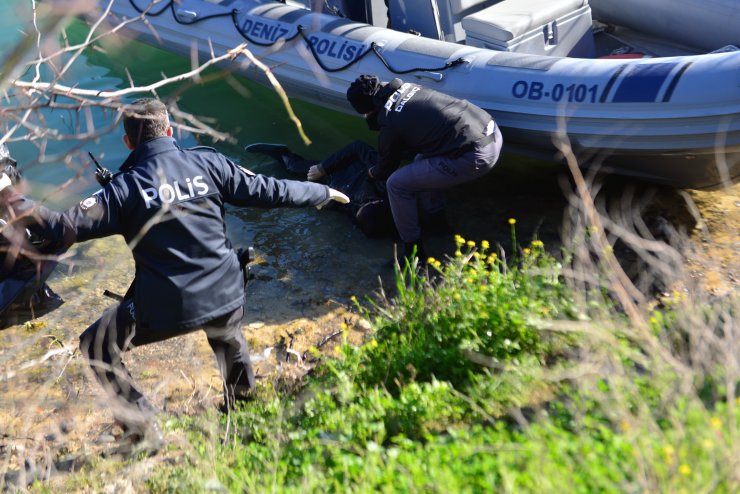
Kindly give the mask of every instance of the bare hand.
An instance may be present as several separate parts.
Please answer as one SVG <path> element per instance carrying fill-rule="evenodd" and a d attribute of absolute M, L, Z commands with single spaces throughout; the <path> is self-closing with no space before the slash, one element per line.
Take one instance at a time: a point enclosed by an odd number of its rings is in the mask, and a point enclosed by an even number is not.
<path fill-rule="evenodd" d="M 308 172 L 307 179 L 314 182 L 320 180 L 324 175 L 323 169 L 318 165 L 314 165 L 309 168 Z"/>

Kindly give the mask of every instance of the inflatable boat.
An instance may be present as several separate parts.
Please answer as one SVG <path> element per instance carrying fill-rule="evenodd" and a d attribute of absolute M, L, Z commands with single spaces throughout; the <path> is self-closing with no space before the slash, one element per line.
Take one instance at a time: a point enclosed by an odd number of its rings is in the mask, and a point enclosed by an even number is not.
<path fill-rule="evenodd" d="M 554 132 L 565 131 L 581 165 L 679 187 L 712 189 L 740 179 L 740 3 L 736 0 L 423 0 L 323 0 L 315 1 L 221 0 L 99 0 L 101 12 L 107 10 L 111 25 L 126 21 L 124 32 L 141 41 L 190 58 L 195 48 L 202 60 L 225 53 L 242 43 L 272 71 L 290 96 L 342 112 L 353 112 L 344 96 L 349 83 L 362 73 L 373 73 L 385 80 L 402 78 L 470 101 L 490 112 L 501 126 L 507 150 L 562 161 L 553 141 Z M 247 77 L 268 85 L 261 69 L 242 58 L 229 67 Z"/>

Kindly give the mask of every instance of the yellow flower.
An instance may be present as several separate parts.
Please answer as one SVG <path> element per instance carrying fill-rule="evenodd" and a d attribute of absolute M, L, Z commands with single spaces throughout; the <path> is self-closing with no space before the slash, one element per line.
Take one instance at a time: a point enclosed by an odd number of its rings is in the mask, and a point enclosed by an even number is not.
<path fill-rule="evenodd" d="M 355 295 L 352 295 L 350 298 L 351 301 L 356 303 L 357 301 L 357 299 Z"/>
<path fill-rule="evenodd" d="M 366 345 L 372 349 L 376 348 L 378 347 L 378 343 L 377 340 L 373 339 Z"/>
<path fill-rule="evenodd" d="M 461 257 L 462 255 L 461 251 L 459 250 L 460 249 L 456 250 L 454 254 L 456 258 L 457 257 Z"/>
<path fill-rule="evenodd" d="M 679 473 L 682 475 L 686 476 L 691 475 L 692 471 L 690 466 L 686 464 L 682 464 L 679 468 Z"/>
<path fill-rule="evenodd" d="M 526 256 L 528 256 L 531 252 L 532 251 L 528 248 L 524 248 L 523 250 L 523 254 Z"/>
<path fill-rule="evenodd" d="M 486 240 L 482 240 L 481 243 L 481 248 L 485 250 L 486 250 L 490 248 L 490 245 L 488 241 Z"/>
<path fill-rule="evenodd" d="M 510 218 L 509 217 L 508 222 L 511 225 L 515 225 L 516 223 L 516 219 L 514 218 Z"/>
<path fill-rule="evenodd" d="M 340 324 L 340 328 L 343 330 L 344 330 L 348 329 L 348 325 L 344 322 Z"/>
<path fill-rule="evenodd" d="M 625 433 L 630 431 L 631 430 L 631 426 L 629 422 L 625 420 L 624 420 L 619 423 L 619 428 Z"/>
<path fill-rule="evenodd" d="M 435 260 L 434 265 L 434 267 L 438 269 L 441 268 L 442 264 L 441 261 L 437 260 Z"/>
<path fill-rule="evenodd" d="M 709 451 L 713 449 L 714 447 L 714 443 L 709 439 L 704 439 L 702 442 L 702 446 L 705 450 Z"/>
<path fill-rule="evenodd" d="M 457 233 L 454 237 L 455 242 L 457 245 L 461 245 L 465 243 L 465 239 L 461 236 L 458 234 Z"/>
<path fill-rule="evenodd" d="M 672 459 L 675 453 L 675 449 L 671 445 L 668 445 L 664 446 L 662 451 L 663 451 L 664 456 L 668 459 Z"/>
<path fill-rule="evenodd" d="M 427 264 L 432 265 L 434 265 L 436 261 L 437 260 L 433 257 L 428 257 L 427 262 Z"/>
<path fill-rule="evenodd" d="M 461 298 L 460 294 L 458 293 L 454 293 L 453 295 L 453 299 L 456 300 L 460 300 Z"/>
<path fill-rule="evenodd" d="M 538 240 L 535 240 L 531 242 L 532 247 L 539 248 L 540 248 L 544 247 L 544 243 L 542 241 Z"/>
<path fill-rule="evenodd" d="M 466 245 L 470 248 L 471 248 L 475 247 L 476 243 L 474 241 L 470 240 L 469 239 L 466 243 Z"/>
<path fill-rule="evenodd" d="M 716 417 L 712 417 L 710 420 L 710 425 L 712 429 L 716 430 L 720 430 L 722 427 L 722 421 L 720 418 Z"/>

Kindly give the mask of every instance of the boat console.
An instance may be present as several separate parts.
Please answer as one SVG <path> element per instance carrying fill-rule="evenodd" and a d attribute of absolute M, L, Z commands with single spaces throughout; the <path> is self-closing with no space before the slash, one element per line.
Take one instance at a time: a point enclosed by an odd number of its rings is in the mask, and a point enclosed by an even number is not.
<path fill-rule="evenodd" d="M 464 17 L 461 22 L 466 34 L 466 44 L 499 51 L 555 56 L 567 56 L 581 58 L 593 58 L 594 50 L 591 10 L 587 0 L 504 0 L 489 7 Z"/>

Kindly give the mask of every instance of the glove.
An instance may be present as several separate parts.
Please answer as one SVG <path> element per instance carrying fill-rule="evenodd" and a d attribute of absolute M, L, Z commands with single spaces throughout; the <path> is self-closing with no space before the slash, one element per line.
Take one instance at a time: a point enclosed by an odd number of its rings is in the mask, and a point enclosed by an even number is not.
<path fill-rule="evenodd" d="M 350 202 L 349 197 L 339 191 L 329 187 L 329 197 L 324 201 L 320 204 L 315 207 L 320 210 L 325 206 L 331 201 L 333 200 L 342 204 L 346 204 Z"/>
<path fill-rule="evenodd" d="M 10 177 L 5 173 L 2 173 L 2 175 L 0 175 L 0 191 L 4 190 L 7 187 L 11 186 L 12 184 Z"/>
<path fill-rule="evenodd" d="M 321 164 L 319 164 L 310 167 L 308 171 L 307 180 L 314 182 L 320 180 L 325 174 L 325 173 Z"/>

